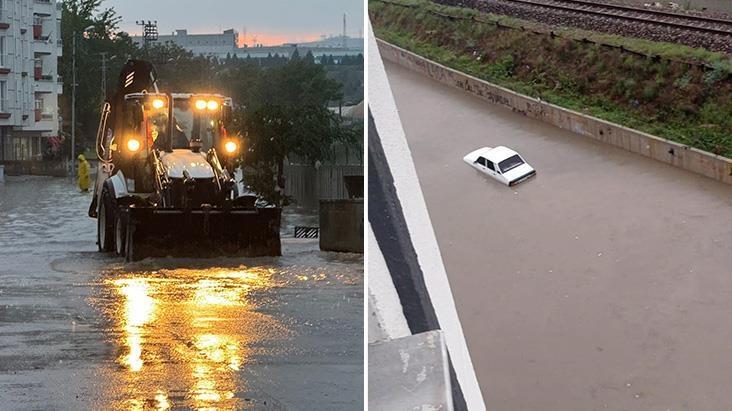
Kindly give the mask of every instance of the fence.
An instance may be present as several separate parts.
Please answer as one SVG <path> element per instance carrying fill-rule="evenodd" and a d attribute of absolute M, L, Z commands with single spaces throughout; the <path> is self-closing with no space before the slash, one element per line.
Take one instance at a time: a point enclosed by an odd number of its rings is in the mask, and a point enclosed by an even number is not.
<path fill-rule="evenodd" d="M 364 176 L 363 166 L 357 165 L 323 165 L 318 168 L 308 165 L 285 165 L 285 194 L 292 197 L 299 206 L 310 208 L 317 208 L 320 199 L 344 199 L 349 197 L 344 179 L 345 176 Z"/>

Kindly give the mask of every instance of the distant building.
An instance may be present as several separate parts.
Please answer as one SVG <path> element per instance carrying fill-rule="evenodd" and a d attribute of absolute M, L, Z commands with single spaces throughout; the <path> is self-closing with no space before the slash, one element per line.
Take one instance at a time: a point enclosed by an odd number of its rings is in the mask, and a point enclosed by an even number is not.
<path fill-rule="evenodd" d="M 237 42 L 238 33 L 234 29 L 229 29 L 220 34 L 188 34 L 187 30 L 177 30 L 171 35 L 159 35 L 157 44 L 173 43 L 197 55 L 209 56 L 224 59 L 228 57 L 247 58 L 264 58 L 277 55 L 290 58 L 297 49 L 299 54 L 303 57 L 309 50 L 317 60 L 321 57 L 331 55 L 335 57 L 344 56 L 354 56 L 363 53 L 363 38 L 357 39 L 346 37 L 344 42 L 343 36 L 324 38 L 318 41 L 295 44 L 291 43 L 275 46 L 256 45 L 251 47 L 238 47 Z M 144 44 L 144 38 L 140 36 L 132 36 L 132 41 L 139 45 Z"/>
<path fill-rule="evenodd" d="M 355 56 L 363 53 L 363 47 L 359 48 L 328 47 L 308 46 L 301 44 L 296 44 L 292 43 L 279 46 L 262 46 L 238 48 L 235 52 L 231 54 L 231 57 L 244 58 L 264 58 L 277 55 L 290 58 L 296 50 L 301 57 L 306 55 L 309 51 L 313 55 L 316 61 L 319 61 L 322 57 L 333 56 L 337 62 L 341 56 Z M 228 57 L 224 55 L 216 57 L 223 58 Z"/>
<path fill-rule="evenodd" d="M 187 30 L 176 30 L 172 35 L 158 35 L 157 44 L 173 43 L 197 55 L 216 56 L 222 55 L 225 56 L 229 53 L 234 53 L 237 48 L 237 32 L 232 29 L 226 30 L 220 34 L 188 34 Z M 145 39 L 141 36 L 133 36 L 131 40 L 138 45 L 142 45 Z"/>
<path fill-rule="evenodd" d="M 41 159 L 51 142 L 58 145 L 59 123 L 58 97 L 62 90 L 61 80 L 58 74 L 58 59 L 62 53 L 60 34 L 61 3 L 54 0 L 0 0 L 0 161 L 25 160 Z"/>

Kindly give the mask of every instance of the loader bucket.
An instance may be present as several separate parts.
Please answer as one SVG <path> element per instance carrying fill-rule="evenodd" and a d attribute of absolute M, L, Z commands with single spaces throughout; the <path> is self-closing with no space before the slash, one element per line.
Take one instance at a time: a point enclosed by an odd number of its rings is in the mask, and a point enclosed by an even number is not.
<path fill-rule="evenodd" d="M 132 206 L 123 211 L 123 220 L 126 226 L 125 248 L 124 252 L 128 261 L 135 261 L 148 257 L 162 257 L 167 256 L 190 257 L 240 256 L 244 257 L 281 256 L 280 230 L 281 208 L 267 208 L 191 209 L 168 209 L 137 207 Z"/>

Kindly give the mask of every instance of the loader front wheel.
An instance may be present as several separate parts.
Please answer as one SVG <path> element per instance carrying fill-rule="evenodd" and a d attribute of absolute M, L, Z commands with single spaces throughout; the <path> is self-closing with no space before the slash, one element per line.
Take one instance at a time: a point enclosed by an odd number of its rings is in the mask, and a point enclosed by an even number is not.
<path fill-rule="evenodd" d="M 97 243 L 100 252 L 108 252 L 113 251 L 114 247 L 113 242 L 113 221 L 110 217 L 110 213 L 112 212 L 109 195 L 105 188 L 102 193 L 102 199 L 101 199 L 99 212 L 97 218 Z"/>

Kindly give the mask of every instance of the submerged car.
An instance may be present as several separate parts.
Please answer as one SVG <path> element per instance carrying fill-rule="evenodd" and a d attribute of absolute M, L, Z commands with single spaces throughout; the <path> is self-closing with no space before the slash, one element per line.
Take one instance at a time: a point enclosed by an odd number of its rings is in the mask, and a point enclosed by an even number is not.
<path fill-rule="evenodd" d="M 513 186 L 522 182 L 536 175 L 536 172 L 518 153 L 511 149 L 503 146 L 498 146 L 494 148 L 484 147 L 476 150 L 466 155 L 463 159 L 467 163 L 476 169 L 509 186 Z"/>

